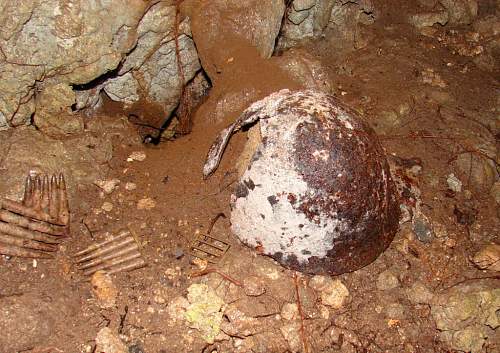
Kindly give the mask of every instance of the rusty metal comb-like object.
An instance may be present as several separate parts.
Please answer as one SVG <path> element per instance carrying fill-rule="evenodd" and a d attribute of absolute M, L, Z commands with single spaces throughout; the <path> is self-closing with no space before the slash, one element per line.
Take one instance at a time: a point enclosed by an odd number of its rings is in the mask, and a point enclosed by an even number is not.
<path fill-rule="evenodd" d="M 0 254 L 11 256 L 38 258 L 53 258 L 51 253 L 56 252 L 63 236 L 69 235 L 70 214 L 65 180 L 63 174 L 53 175 L 28 175 L 25 182 L 24 196 L 22 202 L 6 199 L 0 200 Z"/>
<path fill-rule="evenodd" d="M 93 244 L 87 248 L 73 255 L 79 269 L 83 271 L 84 275 L 89 276 L 98 271 L 104 271 L 110 274 L 114 273 L 134 270 L 145 266 L 146 264 L 139 250 L 139 243 L 129 230 L 123 230 L 116 236 L 108 240 L 98 243 Z"/>
<path fill-rule="evenodd" d="M 210 236 L 211 235 L 199 235 L 193 242 L 190 247 L 190 254 L 195 257 L 199 258 L 213 264 L 218 263 L 222 257 L 228 250 L 230 246 L 229 244 L 223 241 Z"/>

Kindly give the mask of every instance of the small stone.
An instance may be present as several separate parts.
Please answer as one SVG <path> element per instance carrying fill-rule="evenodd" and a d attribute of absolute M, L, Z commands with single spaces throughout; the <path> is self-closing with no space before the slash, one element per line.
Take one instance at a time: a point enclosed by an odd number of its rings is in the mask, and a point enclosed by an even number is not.
<path fill-rule="evenodd" d="M 418 240 L 424 243 L 430 243 L 433 239 L 433 232 L 432 227 L 430 223 L 426 217 L 422 214 L 418 215 L 415 215 L 412 221 L 412 229 L 416 236 Z"/>
<path fill-rule="evenodd" d="M 138 161 L 143 161 L 146 159 L 146 155 L 144 152 L 140 151 L 136 151 L 132 153 L 131 153 L 127 159 L 127 162 Z"/>
<path fill-rule="evenodd" d="M 137 204 L 137 209 L 142 210 L 148 210 L 152 209 L 156 207 L 156 203 L 153 199 L 149 198 L 144 198 L 140 200 L 139 200 Z"/>
<path fill-rule="evenodd" d="M 389 270 L 387 270 L 379 274 L 378 278 L 376 283 L 379 290 L 390 290 L 395 288 L 399 286 L 399 281 L 397 277 Z"/>
<path fill-rule="evenodd" d="M 111 194 L 116 188 L 120 182 L 120 180 L 118 179 L 112 179 L 110 180 L 99 180 L 95 182 L 96 185 L 103 190 L 105 194 Z"/>
<path fill-rule="evenodd" d="M 107 212 L 111 212 L 112 211 L 114 206 L 113 205 L 112 203 L 108 202 L 104 202 L 102 206 L 101 205 L 101 209 Z"/>
<path fill-rule="evenodd" d="M 266 288 L 263 281 L 258 277 L 254 276 L 250 276 L 246 278 L 245 278 L 243 282 L 245 294 L 249 296 L 259 296 L 265 293 L 266 292 Z"/>
<path fill-rule="evenodd" d="M 320 275 L 314 275 L 309 281 L 309 287 L 317 291 L 321 291 L 328 287 L 332 285 L 333 281 L 331 277 Z"/>
<path fill-rule="evenodd" d="M 135 183 L 131 182 L 127 182 L 125 185 L 125 189 L 128 191 L 132 191 L 136 189 L 137 187 L 137 185 Z"/>
<path fill-rule="evenodd" d="M 115 286 L 110 276 L 106 272 L 102 271 L 97 271 L 91 278 L 92 291 L 94 295 L 98 301 L 99 305 L 103 308 L 113 308 L 116 304 L 116 299 L 118 294 L 118 290 Z"/>
<path fill-rule="evenodd" d="M 296 303 L 285 303 L 283 306 L 280 314 L 283 319 L 288 321 L 296 319 L 298 316 L 298 307 Z"/>
<path fill-rule="evenodd" d="M 323 304 L 331 307 L 337 309 L 342 307 L 346 302 L 349 296 L 349 292 L 346 286 L 339 280 L 334 280 L 333 282 L 322 291 L 321 290 L 320 296 Z"/>
<path fill-rule="evenodd" d="M 412 302 L 418 304 L 427 304 L 431 303 L 434 296 L 432 292 L 421 282 L 417 281 L 419 282 L 416 282 L 406 291 L 408 299 Z"/>
<path fill-rule="evenodd" d="M 461 192 L 462 190 L 462 183 L 453 173 L 449 175 L 448 174 L 447 180 L 448 188 L 453 191 L 457 193 Z"/>
<path fill-rule="evenodd" d="M 129 353 L 128 349 L 118 336 L 113 333 L 110 328 L 106 327 L 99 331 L 95 339 L 96 343 L 96 352 L 115 353 Z"/>
<path fill-rule="evenodd" d="M 176 259 L 180 259 L 184 256 L 184 252 L 182 248 L 176 248 L 174 251 L 174 256 Z"/>
<path fill-rule="evenodd" d="M 471 260 L 479 269 L 500 272 L 500 245 L 496 244 L 490 244 L 485 246 L 474 255 Z"/>

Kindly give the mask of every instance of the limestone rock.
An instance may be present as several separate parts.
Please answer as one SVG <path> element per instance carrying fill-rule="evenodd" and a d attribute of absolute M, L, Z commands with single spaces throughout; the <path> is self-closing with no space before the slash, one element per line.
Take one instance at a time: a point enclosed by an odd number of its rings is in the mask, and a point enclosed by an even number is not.
<path fill-rule="evenodd" d="M 103 86 L 104 90 L 111 99 L 129 104 L 145 99 L 149 104 L 153 104 L 161 111 L 163 116 L 168 116 L 175 108 L 179 101 L 182 85 L 192 79 L 197 71 L 201 68 L 191 35 L 189 18 L 180 19 L 178 35 L 179 53 L 184 79 L 182 83 L 177 63 L 174 35 L 175 17 L 175 6 L 164 2 L 158 2 L 149 8 L 137 27 L 138 39 L 132 51 L 128 54 L 118 72 L 118 76 L 107 81 Z"/>
<path fill-rule="evenodd" d="M 314 2 L 298 0 L 294 0 L 290 9 L 287 15 L 288 21 L 285 22 L 279 42 L 279 48 L 288 48 L 294 46 L 307 39 L 316 38 L 322 35 L 327 28 L 331 30 L 334 29 L 336 34 L 341 35 L 354 41 L 359 23 L 368 24 L 373 21 L 373 17 L 374 7 L 371 0 L 357 0 L 353 1 L 343 0 L 338 1 L 334 0 L 318 0 Z"/>
<path fill-rule="evenodd" d="M 51 0 L 40 2 L 27 0 L 18 2 L 3 2 L 0 6 L 0 23 L 5 24 L 0 31 L 0 42 L 3 52 L 0 61 L 3 68 L 0 74 L 0 121 L 6 121 L 12 126 L 24 124 L 35 110 L 33 102 L 35 82 L 45 82 L 73 84 L 83 84 L 91 81 L 107 72 L 116 68 L 125 54 L 133 47 L 136 37 L 135 28 L 147 4 L 140 0 L 114 0 L 87 5 L 75 0 Z"/>
<path fill-rule="evenodd" d="M 290 9 L 287 15 L 289 21 L 284 24 L 281 37 L 279 41 L 280 47 L 287 48 L 295 45 L 307 38 L 311 38 L 319 36 L 323 31 L 327 25 L 335 3 L 335 0 L 321 0 L 314 2 L 298 0 L 294 0 Z"/>
<path fill-rule="evenodd" d="M 96 344 L 96 348 L 95 353 L 129 353 L 129 349 L 127 347 L 120 339 L 117 335 L 113 333 L 109 327 L 105 327 L 100 330 L 97 335 L 95 340 Z"/>

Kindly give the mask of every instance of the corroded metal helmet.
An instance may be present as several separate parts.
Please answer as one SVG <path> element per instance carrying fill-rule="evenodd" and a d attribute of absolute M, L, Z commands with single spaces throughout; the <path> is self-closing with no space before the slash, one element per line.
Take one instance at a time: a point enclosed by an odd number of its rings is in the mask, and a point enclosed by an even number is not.
<path fill-rule="evenodd" d="M 206 178 L 216 169 L 231 135 L 242 127 L 260 119 L 260 126 L 262 139 L 232 196 L 231 222 L 233 231 L 242 242 L 273 258 L 286 267 L 309 273 L 338 274 L 356 270 L 372 262 L 387 248 L 397 231 L 399 219 L 399 205 L 395 187 L 384 152 L 374 132 L 358 114 L 329 95 L 314 91 L 297 91 L 281 90 L 253 104 L 232 124 L 223 130 L 209 152 L 203 172 Z"/>

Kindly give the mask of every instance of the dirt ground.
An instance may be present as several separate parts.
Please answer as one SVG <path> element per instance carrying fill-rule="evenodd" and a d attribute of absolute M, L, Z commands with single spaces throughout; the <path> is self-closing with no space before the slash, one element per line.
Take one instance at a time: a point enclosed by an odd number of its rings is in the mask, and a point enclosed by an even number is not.
<path fill-rule="evenodd" d="M 238 133 L 232 138 L 219 169 L 213 177 L 203 181 L 201 170 L 208 149 L 217 133 L 235 116 L 216 120 L 208 114 L 216 104 L 215 92 L 221 95 L 227 82 L 218 83 L 206 104 L 195 114 L 192 133 L 155 146 L 139 144 L 135 130 L 130 129 L 130 139 L 115 140 L 107 180 L 120 179 L 120 184 L 111 194 L 105 194 L 98 186 L 92 186 L 72 200 L 71 236 L 63 245 L 55 260 L 33 260 L 0 257 L 0 300 L 14 305 L 18 301 L 26 312 L 19 311 L 19 332 L 29 332 L 21 352 L 94 352 L 96 333 L 104 327 L 110 327 L 126 344 L 130 352 L 355 352 L 446 352 L 453 351 L 440 337 L 431 302 L 459 285 L 482 283 L 498 288 L 498 276 L 493 272 L 478 270 L 469 259 L 485 245 L 499 241 L 499 212 L 488 188 L 488 169 L 498 173 L 498 163 L 489 168 L 492 159 L 477 146 L 490 145 L 498 147 L 498 81 L 493 73 L 480 70 L 468 56 L 458 55 L 452 43 L 460 42 L 470 28 L 458 28 L 456 33 L 440 27 L 426 37 L 391 13 L 382 11 L 374 24 L 364 27 L 360 36 L 367 41 L 356 50 L 328 36 L 308 44 L 302 49 L 312 54 L 328 69 L 334 94 L 359 111 L 375 129 L 392 163 L 407 172 L 413 167 L 413 180 L 421 191 L 422 211 L 433 224 L 434 234 L 431 239 L 420 239 L 408 224 L 403 224 L 389 248 L 373 263 L 358 271 L 336 277 L 348 288 L 349 296 L 339 308 L 322 305 L 321 292 L 308 286 L 311 276 L 295 274 L 240 244 L 230 231 L 228 218 L 220 217 L 211 230 L 212 235 L 230 244 L 229 250 L 217 265 L 208 265 L 234 279 L 236 284 L 217 273 L 196 276 L 202 265 L 189 255 L 189 246 L 198 234 L 207 232 L 213 219 L 219 214 L 230 215 L 229 200 L 236 177 L 235 163 L 244 146 L 246 133 Z M 70 255 L 103 238 L 105 232 L 115 232 L 127 227 L 138 233 L 147 267 L 130 272 L 113 275 L 112 280 L 118 291 L 115 306 L 103 309 L 92 293 L 92 287 L 73 264 Z M 231 310 L 225 312 L 223 331 L 213 343 L 207 343 L 197 330 L 172 317 L 171 303 L 184 297 L 192 283 L 208 284 Z M 274 83 L 270 67 L 261 71 L 257 96 L 263 96 L 287 83 Z M 493 329 L 479 351 L 494 352 L 500 349 L 499 333 Z M 428 289 L 431 300 L 413 300 L 411 294 L 416 283 Z M 450 191 L 446 180 L 452 172 L 462 181 L 461 191 Z M 286 311 L 297 302 L 298 291 L 304 319 Z M 128 162 L 127 158 L 136 151 L 145 152 L 145 160 Z M 150 208 L 138 209 L 138 201 L 151 198 Z M 266 288 L 262 293 L 248 293 L 254 286 Z M 89 119 L 97 119 L 110 110 L 104 109 Z M 0 353 L 15 352 L 9 347 L 1 347 Z M 470 167 L 468 173 L 459 167 L 464 164 Z"/>

